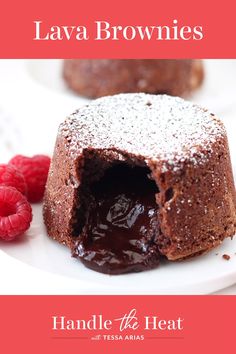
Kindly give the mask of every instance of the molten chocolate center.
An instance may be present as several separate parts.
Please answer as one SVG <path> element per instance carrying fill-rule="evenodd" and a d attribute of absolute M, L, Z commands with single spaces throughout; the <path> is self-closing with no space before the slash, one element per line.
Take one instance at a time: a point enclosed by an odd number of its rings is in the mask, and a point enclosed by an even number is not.
<path fill-rule="evenodd" d="M 74 256 L 79 257 L 86 266 L 100 272 L 113 274 L 117 274 L 134 271 L 141 271 L 155 267 L 159 262 L 159 254 L 156 242 L 158 231 L 157 215 L 158 209 L 155 199 L 155 195 L 158 191 L 156 183 L 148 178 L 149 169 L 138 167 L 132 168 L 126 165 L 119 165 L 109 169 L 101 180 L 95 183 L 91 187 L 92 198 L 87 213 L 86 222 L 82 232 L 76 244 L 74 252 Z"/>

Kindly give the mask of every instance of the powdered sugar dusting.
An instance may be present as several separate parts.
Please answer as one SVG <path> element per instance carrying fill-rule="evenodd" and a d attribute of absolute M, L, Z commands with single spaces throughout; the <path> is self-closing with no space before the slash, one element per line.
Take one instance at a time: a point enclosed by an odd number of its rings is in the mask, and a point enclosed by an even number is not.
<path fill-rule="evenodd" d="M 72 154 L 77 153 L 83 149 L 91 147 L 95 149 L 114 149 L 136 155 L 142 156 L 153 161 L 162 161 L 162 169 L 178 168 L 178 164 L 187 160 L 195 164 L 199 164 L 204 163 L 204 159 L 209 158 L 212 145 L 218 138 L 226 135 L 224 127 L 220 120 L 213 115 L 209 111 L 180 98 L 163 95 L 152 95 L 140 93 L 138 94 L 122 94 L 104 97 L 93 101 L 89 104 L 82 107 L 74 113 L 60 126 L 59 133 L 63 135 L 67 140 L 67 144 Z"/>

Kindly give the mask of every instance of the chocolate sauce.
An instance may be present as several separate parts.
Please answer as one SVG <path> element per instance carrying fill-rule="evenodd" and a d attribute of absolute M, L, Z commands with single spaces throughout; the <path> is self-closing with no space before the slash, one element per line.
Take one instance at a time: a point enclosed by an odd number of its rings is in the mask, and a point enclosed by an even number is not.
<path fill-rule="evenodd" d="M 149 169 L 138 167 L 130 167 L 126 165 L 119 165 L 109 169 L 101 180 L 95 183 L 91 187 L 91 202 L 87 211 L 86 222 L 81 234 L 75 246 L 74 253 L 74 257 L 79 257 L 86 266 L 100 272 L 112 274 L 140 271 L 153 268 L 159 264 L 159 252 L 156 243 L 156 239 L 158 235 L 158 229 L 157 216 L 158 208 L 155 199 L 155 195 L 158 191 L 156 183 L 148 178 Z"/>

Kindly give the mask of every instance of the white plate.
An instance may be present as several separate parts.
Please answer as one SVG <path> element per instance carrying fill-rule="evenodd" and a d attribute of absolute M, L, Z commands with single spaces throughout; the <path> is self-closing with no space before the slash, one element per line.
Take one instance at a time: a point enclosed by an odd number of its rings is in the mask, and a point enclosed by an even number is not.
<path fill-rule="evenodd" d="M 86 268 L 76 260 L 70 257 L 69 250 L 48 238 L 43 223 L 41 213 L 41 205 L 36 205 L 34 209 L 34 219 L 31 229 L 23 239 L 10 244 L 1 242 L 0 246 L 5 264 L 13 258 L 19 260 L 14 265 L 16 272 L 20 270 L 23 263 L 29 265 L 28 269 L 32 275 L 38 276 L 37 268 L 44 271 L 43 276 L 48 279 L 54 279 L 60 286 L 56 288 L 59 293 L 68 293 L 69 289 L 71 293 L 112 294 L 206 294 L 228 286 L 236 282 L 236 240 L 225 240 L 222 245 L 208 254 L 194 259 L 178 263 L 167 263 L 154 270 L 139 273 L 116 276 L 111 276 L 100 274 Z M 0 95 L 1 99 L 0 108 L 0 137 L 4 147 L 5 160 L 16 152 L 30 155 L 36 153 L 48 153 L 52 152 L 58 125 L 66 116 L 86 101 L 67 90 L 60 76 L 61 62 L 57 60 L 47 60 L 19 61 L 0 61 Z M 193 96 L 192 100 L 208 107 L 223 119 L 228 130 L 233 165 L 236 165 L 236 145 L 234 136 L 235 128 L 234 117 L 236 110 L 235 96 L 236 92 L 236 84 L 233 80 L 236 76 L 236 60 L 210 60 L 205 62 L 206 70 L 206 79 L 203 88 Z M 223 254 L 230 254 L 231 258 L 228 262 L 222 258 Z M 48 285 L 44 292 L 52 293 L 52 288 Z"/>

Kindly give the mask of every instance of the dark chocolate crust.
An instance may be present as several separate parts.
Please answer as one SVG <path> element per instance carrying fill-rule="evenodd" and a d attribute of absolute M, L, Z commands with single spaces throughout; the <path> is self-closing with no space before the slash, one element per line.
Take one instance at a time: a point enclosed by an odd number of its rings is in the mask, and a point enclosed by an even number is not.
<path fill-rule="evenodd" d="M 89 60 L 81 59 L 64 60 L 63 73 L 64 78 L 69 88 L 79 94 L 88 97 L 93 98 L 120 93 L 142 92 L 156 94 L 167 94 L 175 96 L 186 96 L 201 85 L 204 75 L 202 61 L 200 60 L 144 59 L 113 59 L 99 60 L 91 59 Z"/>
<path fill-rule="evenodd" d="M 80 188 L 84 179 L 89 178 L 93 180 L 99 179 L 104 170 L 116 162 L 149 168 L 153 179 L 158 187 L 156 198 L 159 209 L 157 217 L 159 226 L 158 247 L 161 253 L 171 260 L 176 260 L 206 252 L 220 244 L 226 238 L 234 235 L 236 227 L 236 198 L 228 145 L 226 131 L 221 121 L 206 110 L 182 99 L 164 95 L 124 94 L 99 99 L 81 108 L 73 114 L 60 126 L 47 183 L 44 202 L 44 218 L 49 236 L 73 249 L 76 242 L 80 236 L 80 231 L 74 227 L 81 208 Z"/>

